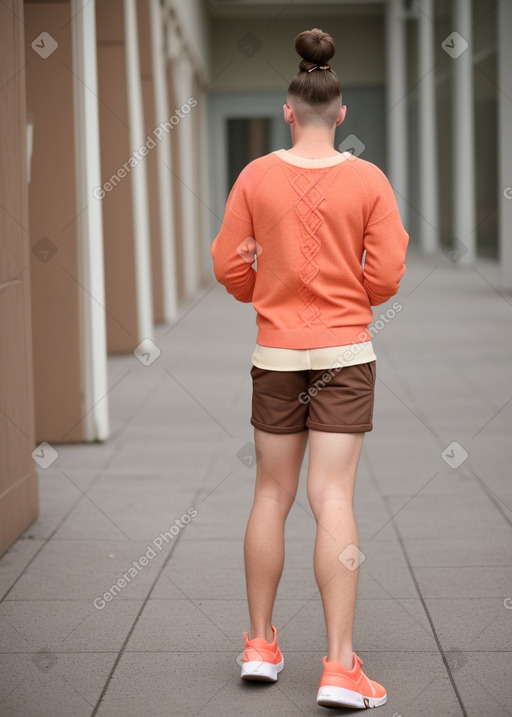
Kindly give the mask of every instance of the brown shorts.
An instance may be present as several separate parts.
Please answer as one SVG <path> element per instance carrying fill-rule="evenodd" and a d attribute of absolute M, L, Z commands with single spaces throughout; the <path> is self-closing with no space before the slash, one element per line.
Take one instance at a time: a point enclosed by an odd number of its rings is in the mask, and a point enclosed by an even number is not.
<path fill-rule="evenodd" d="M 253 365 L 250 371 L 253 383 L 251 424 L 255 427 L 267 432 L 276 433 L 292 433 L 310 429 L 331 432 L 367 432 L 373 429 L 373 413 L 376 372 L 376 360 L 346 367 L 315 370 L 284 371 L 263 369 Z"/>

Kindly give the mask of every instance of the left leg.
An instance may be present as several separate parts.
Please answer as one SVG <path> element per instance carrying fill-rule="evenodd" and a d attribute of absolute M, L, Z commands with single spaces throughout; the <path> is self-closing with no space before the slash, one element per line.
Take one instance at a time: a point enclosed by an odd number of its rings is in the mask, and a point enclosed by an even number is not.
<path fill-rule="evenodd" d="M 300 472 L 308 439 L 308 430 L 295 433 L 279 434 L 266 432 L 254 427 L 255 447 L 258 458 L 254 500 L 245 535 L 244 550 L 246 581 L 250 618 L 249 640 L 259 636 L 271 642 L 273 638 L 271 626 L 274 601 L 284 564 L 284 529 L 287 516 L 296 496 Z"/>

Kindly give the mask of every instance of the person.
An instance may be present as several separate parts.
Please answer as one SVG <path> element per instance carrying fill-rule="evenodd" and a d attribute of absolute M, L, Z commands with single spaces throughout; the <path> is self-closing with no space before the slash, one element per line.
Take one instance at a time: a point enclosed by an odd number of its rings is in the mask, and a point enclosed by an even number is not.
<path fill-rule="evenodd" d="M 331 35 L 316 28 L 297 35 L 294 47 L 302 59 L 298 72 L 289 86 L 283 112 L 291 131 L 292 146 L 255 159 L 242 170 L 228 196 L 222 226 L 211 247 L 215 278 L 239 301 L 253 304 L 258 330 L 252 361 L 252 423 L 257 464 L 254 499 L 245 534 L 244 554 L 251 633 L 246 633 L 241 678 L 275 682 L 284 664 L 272 618 L 273 605 L 284 563 L 284 524 L 295 498 L 306 446 L 309 438 L 307 496 L 317 524 L 313 571 L 321 594 L 327 633 L 327 649 L 316 702 L 323 706 L 374 707 L 386 703 L 386 688 L 366 676 L 352 644 L 360 552 L 353 507 L 355 477 L 365 432 L 372 430 L 376 365 L 369 326 L 373 319 L 372 306 L 380 305 L 396 294 L 405 269 L 405 257 L 409 236 L 403 227 L 394 193 L 386 175 L 375 165 L 349 151 L 339 152 L 334 149 L 335 128 L 346 118 L 339 80 L 329 63 L 336 51 Z"/>

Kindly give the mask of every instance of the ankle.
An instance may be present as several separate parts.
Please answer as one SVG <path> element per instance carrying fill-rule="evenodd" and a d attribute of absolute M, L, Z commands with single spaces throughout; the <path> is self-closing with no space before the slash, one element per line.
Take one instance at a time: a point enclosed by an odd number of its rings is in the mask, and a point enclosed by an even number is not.
<path fill-rule="evenodd" d="M 337 651 L 333 650 L 328 652 L 327 659 L 328 662 L 339 662 L 349 671 L 353 669 L 354 665 L 354 659 L 352 651 L 340 650 Z"/>
<path fill-rule="evenodd" d="M 257 638 L 263 638 L 268 642 L 272 642 L 274 638 L 272 627 L 268 628 L 256 629 L 251 626 L 251 628 L 248 634 L 249 640 Z"/>

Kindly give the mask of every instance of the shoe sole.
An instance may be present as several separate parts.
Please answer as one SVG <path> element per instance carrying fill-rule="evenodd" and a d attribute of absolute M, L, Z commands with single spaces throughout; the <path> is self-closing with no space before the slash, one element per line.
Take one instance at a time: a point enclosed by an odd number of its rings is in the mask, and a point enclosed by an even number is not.
<path fill-rule="evenodd" d="M 361 709 L 378 707 L 384 704 L 387 699 L 387 694 L 380 698 L 372 697 L 367 697 L 357 692 L 334 686 L 324 686 L 319 688 L 317 695 L 317 704 L 328 707 L 352 707 Z"/>
<path fill-rule="evenodd" d="M 283 669 L 284 663 L 284 659 L 281 662 L 276 664 L 259 661 L 249 661 L 242 664 L 241 678 L 247 680 L 256 680 L 261 681 L 276 682 L 278 673 Z"/>

